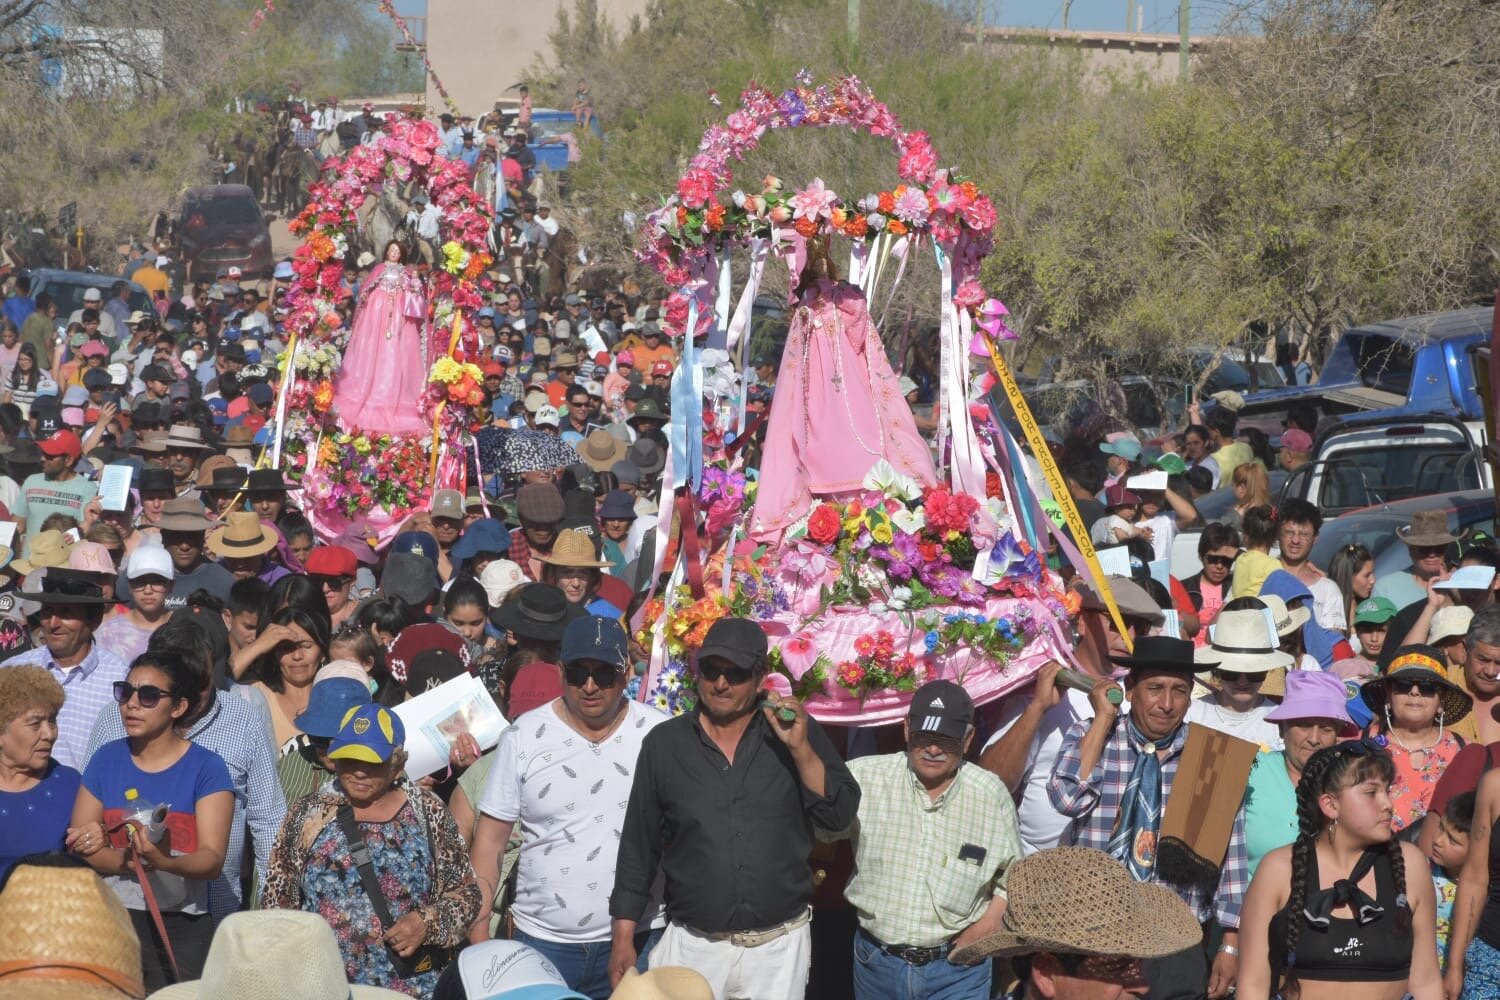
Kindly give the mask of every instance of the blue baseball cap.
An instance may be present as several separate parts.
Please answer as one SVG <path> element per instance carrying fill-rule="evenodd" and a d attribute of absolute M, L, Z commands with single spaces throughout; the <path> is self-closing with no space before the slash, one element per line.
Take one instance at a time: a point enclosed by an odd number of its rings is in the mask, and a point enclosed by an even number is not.
<path fill-rule="evenodd" d="M 411 553 L 419 555 L 427 559 L 435 565 L 438 558 L 438 547 L 435 539 L 430 533 L 419 531 L 406 531 L 398 534 L 392 542 L 390 553 Z"/>
<path fill-rule="evenodd" d="M 329 758 L 336 760 L 350 760 L 376 764 L 385 763 L 404 744 L 406 736 L 404 725 L 398 716 L 379 705 L 366 704 L 351 708 L 346 712 L 330 745 Z"/>
<path fill-rule="evenodd" d="M 619 622 L 612 618 L 591 615 L 578 618 L 568 623 L 563 633 L 560 658 L 564 664 L 586 659 L 621 666 L 629 664 L 627 635 Z"/>
<path fill-rule="evenodd" d="M 371 704 L 371 692 L 366 684 L 349 677 L 334 676 L 315 681 L 311 689 L 307 708 L 294 719 L 294 725 L 307 736 L 332 739 L 337 736 L 342 721 L 352 708 Z"/>
<path fill-rule="evenodd" d="M 511 543 L 510 533 L 501 522 L 493 518 L 482 518 L 470 524 L 450 549 L 450 559 L 458 561 L 467 560 L 481 553 L 495 553 L 502 554 L 509 551 Z"/>

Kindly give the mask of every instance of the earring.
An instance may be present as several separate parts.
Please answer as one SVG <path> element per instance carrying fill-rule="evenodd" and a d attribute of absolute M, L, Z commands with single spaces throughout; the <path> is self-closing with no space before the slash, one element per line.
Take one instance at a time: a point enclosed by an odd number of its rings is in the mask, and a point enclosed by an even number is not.
<path fill-rule="evenodd" d="M 1393 728 L 1393 724 L 1390 705 L 1388 701 L 1384 708 L 1385 719 L 1387 724 L 1386 728 L 1388 732 Z"/>

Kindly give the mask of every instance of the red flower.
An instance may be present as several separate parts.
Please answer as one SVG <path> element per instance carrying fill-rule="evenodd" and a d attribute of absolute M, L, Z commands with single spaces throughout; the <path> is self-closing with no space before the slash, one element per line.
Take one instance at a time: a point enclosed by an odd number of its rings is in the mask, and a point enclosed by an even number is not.
<path fill-rule="evenodd" d="M 841 518 L 836 508 L 829 504 L 821 504 L 812 513 L 808 521 L 807 536 L 819 544 L 831 544 L 838 538 L 841 527 Z"/>

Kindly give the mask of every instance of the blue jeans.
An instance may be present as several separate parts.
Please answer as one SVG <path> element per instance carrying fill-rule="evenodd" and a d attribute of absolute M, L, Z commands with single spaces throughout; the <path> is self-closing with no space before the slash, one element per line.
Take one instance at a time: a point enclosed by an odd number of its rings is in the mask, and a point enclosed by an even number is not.
<path fill-rule="evenodd" d="M 518 929 L 514 932 L 513 939 L 534 949 L 548 958 L 557 968 L 571 989 L 599 1000 L 607 1000 L 612 992 L 609 973 L 610 940 L 582 943 L 555 942 L 534 937 Z M 641 973 L 647 971 L 647 959 L 650 951 L 662 934 L 661 928 L 638 933 L 634 939 L 638 955 L 636 966 Z"/>
<path fill-rule="evenodd" d="M 853 983 L 856 1000 L 988 1000 L 991 990 L 991 961 L 985 960 L 974 966 L 956 966 L 943 957 L 919 967 L 880 951 L 873 938 L 861 929 L 856 932 L 853 944 Z"/>

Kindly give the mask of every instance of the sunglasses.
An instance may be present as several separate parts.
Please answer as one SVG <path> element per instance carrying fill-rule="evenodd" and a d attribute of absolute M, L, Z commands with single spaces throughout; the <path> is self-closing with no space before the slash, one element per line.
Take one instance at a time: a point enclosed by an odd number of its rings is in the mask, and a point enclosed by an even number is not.
<path fill-rule="evenodd" d="M 352 578 L 344 576 L 338 576 L 315 574 L 308 574 L 308 579 L 321 588 L 337 589 L 351 582 Z"/>
<path fill-rule="evenodd" d="M 724 678 L 732 685 L 744 684 L 754 678 L 755 672 L 752 668 L 736 665 L 722 667 L 715 663 L 709 662 L 699 662 L 698 667 L 698 672 L 703 679 L 711 683 L 718 681 L 720 677 Z"/>
<path fill-rule="evenodd" d="M 1204 564 L 1225 568 L 1231 568 L 1237 560 L 1237 556 L 1233 557 L 1229 557 L 1218 555 L 1206 555 L 1203 560 Z"/>
<path fill-rule="evenodd" d="M 1228 682 L 1240 680 L 1257 684 L 1265 682 L 1269 672 L 1228 672 L 1214 669 L 1213 674 L 1215 678 L 1221 682 Z"/>
<path fill-rule="evenodd" d="M 143 708 L 152 709 L 156 707 L 164 697 L 169 698 L 172 692 L 153 685 L 134 686 L 127 681 L 115 681 L 112 686 L 112 694 L 117 703 L 123 706 L 129 703 L 134 696 Z"/>
<path fill-rule="evenodd" d="M 1423 697 L 1434 697 L 1440 692 L 1440 686 L 1437 682 L 1427 681 L 1389 680 L 1388 685 L 1393 694 L 1410 694 L 1414 691 Z"/>
<path fill-rule="evenodd" d="M 962 741 L 956 738 L 931 732 L 922 732 L 918 731 L 910 734 L 908 745 L 910 749 L 919 750 L 929 747 L 934 747 L 946 755 L 958 755 L 962 749 Z"/>
<path fill-rule="evenodd" d="M 566 683 L 573 687 L 584 687 L 591 678 L 599 689 L 605 689 L 614 686 L 618 681 L 622 672 L 622 668 L 606 664 L 600 664 L 589 666 L 579 663 L 564 665 L 563 670 Z"/>

